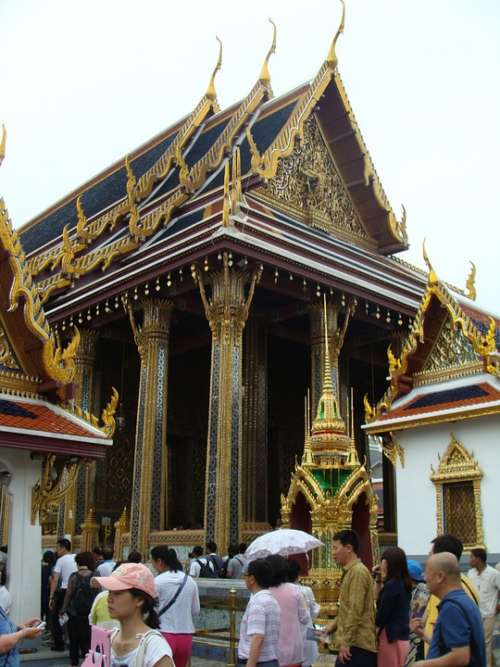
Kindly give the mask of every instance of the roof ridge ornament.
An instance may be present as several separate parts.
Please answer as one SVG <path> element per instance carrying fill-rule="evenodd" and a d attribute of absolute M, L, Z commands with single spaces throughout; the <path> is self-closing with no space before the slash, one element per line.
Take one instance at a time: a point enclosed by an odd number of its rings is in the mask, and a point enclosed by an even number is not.
<path fill-rule="evenodd" d="M 466 282 L 466 296 L 473 301 L 475 301 L 477 297 L 477 292 L 475 284 L 476 278 L 476 267 L 474 262 L 470 260 L 470 270 Z"/>
<path fill-rule="evenodd" d="M 346 9 L 344 0 L 339 0 L 342 4 L 342 11 L 340 23 L 338 27 L 337 31 L 333 39 L 327 56 L 326 62 L 333 71 L 337 66 L 338 60 L 336 53 L 336 44 L 340 35 L 344 32 L 345 24 L 345 17 Z"/>
<path fill-rule="evenodd" d="M 261 69 L 259 79 L 265 86 L 270 86 L 270 80 L 271 80 L 269 68 L 269 62 L 272 55 L 276 53 L 276 40 L 277 30 L 276 25 L 270 17 L 269 20 L 273 28 L 273 36 L 272 43 L 268 51 Z"/>
<path fill-rule="evenodd" d="M 2 124 L 2 137 L 0 143 L 0 165 L 1 165 L 5 157 L 6 151 L 6 129 L 4 124 Z"/>
<path fill-rule="evenodd" d="M 218 36 L 216 36 L 216 40 L 218 41 L 219 45 L 219 50 L 217 62 L 211 76 L 205 95 L 207 98 L 214 101 L 217 98 L 215 84 L 215 79 L 217 72 L 221 70 L 222 66 L 222 51 L 223 47 L 222 42 Z"/>
<path fill-rule="evenodd" d="M 424 238 L 422 246 L 422 250 L 423 258 L 428 268 L 429 273 L 428 276 L 428 281 L 429 285 L 433 285 L 438 283 L 439 279 L 435 270 L 429 258 L 426 247 L 426 239 Z"/>

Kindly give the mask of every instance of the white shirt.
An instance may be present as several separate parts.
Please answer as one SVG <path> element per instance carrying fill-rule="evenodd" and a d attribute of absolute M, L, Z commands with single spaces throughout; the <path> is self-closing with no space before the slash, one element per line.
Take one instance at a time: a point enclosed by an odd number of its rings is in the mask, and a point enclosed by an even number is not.
<path fill-rule="evenodd" d="M 487 564 L 485 568 L 480 574 L 476 568 L 470 569 L 468 573 L 469 578 L 476 588 L 479 594 L 479 609 L 483 618 L 487 618 L 494 617 L 496 613 L 496 607 L 500 590 L 500 572 Z"/>
<path fill-rule="evenodd" d="M 74 554 L 66 554 L 59 557 L 54 567 L 53 572 L 55 574 L 60 574 L 60 585 L 61 589 L 66 589 L 68 585 L 68 580 L 72 573 L 77 572 L 78 568 L 76 563 Z"/>
<path fill-rule="evenodd" d="M 200 577 L 201 566 L 200 563 L 207 564 L 207 557 L 201 557 L 196 559 L 193 559 L 190 565 L 189 574 L 192 577 L 196 578 Z M 214 566 L 212 561 L 210 560 L 208 564 L 211 570 L 214 572 Z"/>
<path fill-rule="evenodd" d="M 251 596 L 241 622 L 238 650 L 238 658 L 243 659 L 248 659 L 250 651 L 251 640 L 253 635 L 263 635 L 264 639 L 261 646 L 258 662 L 264 662 L 278 659 L 279 647 L 278 647 L 281 611 L 279 605 L 268 590 L 262 590 Z"/>
<path fill-rule="evenodd" d="M 111 654 L 111 667 L 154 667 L 163 657 L 167 656 L 172 659 L 172 651 L 167 641 L 160 634 L 153 634 L 148 637 L 143 660 L 140 665 L 136 665 L 136 656 L 139 650 L 139 646 L 132 651 L 124 655 L 116 656 L 112 645 Z"/>
<path fill-rule="evenodd" d="M 96 575 L 102 577 L 106 577 L 111 576 L 116 564 L 113 560 L 105 560 L 100 563 L 96 569 Z"/>
<path fill-rule="evenodd" d="M 8 616 L 12 602 L 12 598 L 9 592 L 5 586 L 0 586 L 0 608 L 1 606 Z"/>
<path fill-rule="evenodd" d="M 166 632 L 177 634 L 191 634 L 195 632 L 193 621 L 193 616 L 200 613 L 200 605 L 198 589 L 197 585 L 192 577 L 188 576 L 184 586 L 180 594 L 172 606 L 160 616 L 160 630 Z M 167 571 L 158 575 L 155 579 L 155 584 L 159 599 L 159 611 L 172 599 L 177 592 L 184 579 L 185 575 L 182 571 L 174 572 Z"/>

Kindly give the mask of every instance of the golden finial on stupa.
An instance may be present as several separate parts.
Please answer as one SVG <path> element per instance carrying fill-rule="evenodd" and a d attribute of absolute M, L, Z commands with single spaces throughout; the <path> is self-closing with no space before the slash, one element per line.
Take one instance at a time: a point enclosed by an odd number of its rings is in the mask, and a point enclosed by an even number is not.
<path fill-rule="evenodd" d="M 271 46 L 267 54 L 262 67 L 259 78 L 262 83 L 269 86 L 270 82 L 269 61 L 271 56 L 276 52 L 276 34 L 277 32 L 275 23 L 269 17 L 269 21 L 273 28 L 273 37 Z"/>
<path fill-rule="evenodd" d="M 475 284 L 476 278 L 476 267 L 474 262 L 470 261 L 471 268 L 466 282 L 467 297 L 475 302 L 477 296 L 477 292 Z"/>
<path fill-rule="evenodd" d="M 344 0 L 340 0 L 342 4 L 342 9 L 341 20 L 339 26 L 335 35 L 333 39 L 327 56 L 326 62 L 332 70 L 336 68 L 338 60 L 336 53 L 336 44 L 340 35 L 344 32 L 345 24 L 345 4 Z"/>
<path fill-rule="evenodd" d="M 218 59 L 214 69 L 210 78 L 206 93 L 205 92 L 206 97 L 212 100 L 216 99 L 215 79 L 217 72 L 222 68 L 222 42 L 218 36 L 216 36 L 216 40 L 217 40 L 219 44 L 219 48 Z"/>
<path fill-rule="evenodd" d="M 304 425 L 305 423 L 304 431 L 304 449 L 301 464 L 304 465 L 313 465 L 313 457 L 311 445 L 310 417 L 310 394 L 309 389 L 305 398 L 304 399 L 305 406 L 304 415 Z"/>
<path fill-rule="evenodd" d="M 430 285 L 436 284 L 438 281 L 438 277 L 430 261 L 426 248 L 426 240 L 424 237 L 422 248 L 423 258 L 429 270 L 428 281 Z"/>
<path fill-rule="evenodd" d="M 340 414 L 338 404 L 337 389 L 333 387 L 328 335 L 326 300 L 326 295 L 324 301 L 324 324 L 325 330 L 323 380 L 322 391 L 319 401 L 316 414 L 311 431 L 311 446 L 314 452 L 319 451 L 333 455 L 344 454 L 348 452 L 350 439 L 346 434 L 346 426 Z"/>
<path fill-rule="evenodd" d="M 5 125 L 2 124 L 2 137 L 0 143 L 0 165 L 1 165 L 5 157 L 6 145 L 6 130 Z"/>

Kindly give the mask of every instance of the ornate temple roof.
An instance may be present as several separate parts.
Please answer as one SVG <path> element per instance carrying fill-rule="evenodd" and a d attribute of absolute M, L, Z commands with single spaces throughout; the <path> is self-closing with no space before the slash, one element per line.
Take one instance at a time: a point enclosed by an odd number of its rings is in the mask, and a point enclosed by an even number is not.
<path fill-rule="evenodd" d="M 370 434 L 406 428 L 414 425 L 450 421 L 500 412 L 500 320 L 482 311 L 469 299 L 457 296 L 439 279 L 427 256 L 424 245 L 424 256 L 429 268 L 428 284 L 412 326 L 397 356 L 389 346 L 388 352 L 390 387 L 374 408 L 365 396 L 365 428 Z"/>
<path fill-rule="evenodd" d="M 17 233 L 12 226 L 4 200 L 0 198 L 0 446 L 27 449 L 34 451 L 69 454 L 77 456 L 101 457 L 112 442 L 111 437 L 114 430 L 114 411 L 118 398 L 116 392 L 103 412 L 103 425 L 91 415 L 81 412 L 75 415 L 69 410 L 56 405 L 72 398 L 72 383 L 75 373 L 75 359 L 80 339 L 79 332 L 75 329 L 66 347 L 62 347 L 47 320 Z M 5 132 L 0 145 L 0 165 L 5 155 Z"/>
<path fill-rule="evenodd" d="M 37 452 L 56 453 L 96 458 L 104 457 L 106 448 L 112 445 L 112 439 L 105 436 L 102 430 L 95 427 L 60 407 L 40 399 L 21 398 L 7 394 L 0 394 L 0 432 L 1 446 L 13 447 Z"/>
<path fill-rule="evenodd" d="M 301 229 L 319 229 L 330 242 L 344 241 L 346 246 L 364 248 L 377 258 L 406 249 L 405 215 L 399 223 L 388 201 L 358 127 L 337 68 L 335 45 L 343 26 L 343 19 L 325 60 L 311 81 L 274 100 L 270 84 L 268 63 L 275 46 L 275 34 L 258 80 L 244 99 L 222 111 L 218 109 L 214 84 L 215 73 L 220 66 L 220 55 L 206 94 L 191 113 L 169 129 L 75 191 L 20 229 L 20 238 L 28 257 L 29 267 L 42 302 L 54 301 L 54 296 L 77 292 L 79 285 L 97 284 L 103 270 L 109 276 L 117 266 L 123 267 L 148 247 L 148 257 L 153 246 L 162 241 L 171 249 L 177 232 L 194 230 L 197 223 L 204 223 L 215 213 L 210 230 L 212 237 L 224 225 L 225 174 L 227 165 L 231 166 L 230 188 L 238 190 L 238 199 L 243 205 L 247 196 L 260 204 L 261 212 L 277 202 L 279 211 L 268 217 L 268 223 L 287 210 L 286 221 Z M 289 176 L 287 160 L 300 163 L 300 179 L 295 173 L 293 187 L 300 189 L 306 187 L 317 200 L 335 202 L 336 209 L 320 211 L 311 218 L 309 210 L 300 210 L 300 202 L 281 202 L 278 181 Z M 399 265 L 394 271 L 405 276 L 415 294 L 408 302 L 408 310 L 413 309 L 420 295 L 412 272 Z M 315 158 L 300 156 L 301 145 L 311 142 L 306 154 Z M 261 245 L 258 231 L 253 238 L 257 246 Z M 385 264 L 392 266 L 396 263 L 388 257 Z"/>

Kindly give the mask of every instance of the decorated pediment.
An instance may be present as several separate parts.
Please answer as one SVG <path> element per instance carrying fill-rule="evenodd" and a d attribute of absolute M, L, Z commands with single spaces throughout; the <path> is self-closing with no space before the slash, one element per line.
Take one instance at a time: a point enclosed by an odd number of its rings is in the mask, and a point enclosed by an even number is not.
<path fill-rule="evenodd" d="M 420 373 L 433 373 L 441 371 L 448 370 L 468 364 L 480 361 L 480 357 L 475 351 L 472 344 L 466 337 L 461 329 L 454 326 L 451 316 L 448 315 L 444 321 L 437 337 L 421 369 Z"/>
<path fill-rule="evenodd" d="M 291 155 L 280 160 L 275 175 L 261 190 L 262 194 L 273 199 L 277 205 L 290 210 L 307 224 L 358 243 L 370 244 L 371 240 L 364 227 L 335 164 L 329 149 L 325 142 L 320 126 L 315 116 L 311 116 L 304 125 L 303 139 L 295 139 L 295 146 Z"/>
<path fill-rule="evenodd" d="M 18 360 L 17 360 L 10 344 L 4 331 L 0 324 L 0 367 L 6 368 L 10 370 L 20 370 L 20 366 Z"/>

